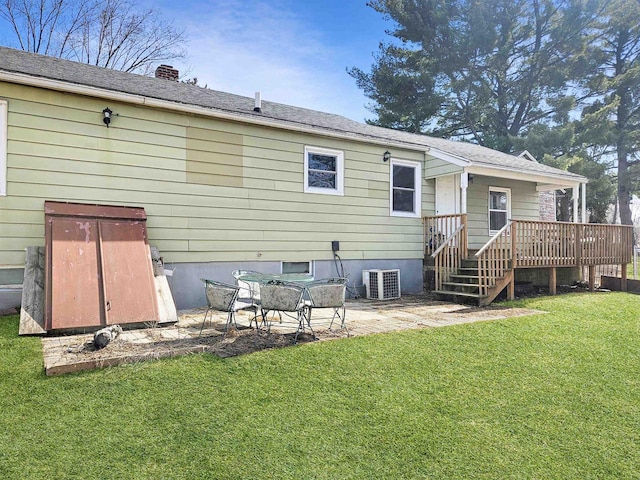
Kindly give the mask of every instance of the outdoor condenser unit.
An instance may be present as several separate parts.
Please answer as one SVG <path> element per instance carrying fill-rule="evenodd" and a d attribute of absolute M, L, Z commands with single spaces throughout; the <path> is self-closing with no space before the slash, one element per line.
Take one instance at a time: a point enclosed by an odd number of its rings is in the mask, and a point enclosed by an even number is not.
<path fill-rule="evenodd" d="M 376 270 L 363 270 L 363 283 L 366 289 L 366 297 L 369 299 L 376 299 L 383 300 L 396 298 L 400 298 L 401 294 L 400 283 L 400 269 L 384 270 L 374 269 Z"/>

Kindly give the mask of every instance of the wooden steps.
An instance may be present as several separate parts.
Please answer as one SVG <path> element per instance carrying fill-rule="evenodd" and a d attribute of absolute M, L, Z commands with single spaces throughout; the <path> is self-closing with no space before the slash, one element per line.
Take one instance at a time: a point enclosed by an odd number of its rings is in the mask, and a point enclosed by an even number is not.
<path fill-rule="evenodd" d="M 488 294 L 480 294 L 480 278 L 478 275 L 478 261 L 474 258 L 462 259 L 462 266 L 454 273 L 449 275 L 449 280 L 442 282 L 442 289 L 433 291 L 435 294 L 446 299 L 451 300 L 457 303 L 473 303 L 481 306 L 490 304 L 503 289 L 513 281 L 513 270 L 510 270 L 505 277 L 497 279 L 496 285 L 488 289 Z"/>

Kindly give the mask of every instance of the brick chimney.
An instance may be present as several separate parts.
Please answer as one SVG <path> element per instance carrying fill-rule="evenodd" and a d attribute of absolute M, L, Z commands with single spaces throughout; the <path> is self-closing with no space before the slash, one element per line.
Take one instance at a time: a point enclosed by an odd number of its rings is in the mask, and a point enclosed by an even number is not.
<path fill-rule="evenodd" d="M 178 81 L 179 77 L 179 71 L 171 66 L 169 65 L 161 65 L 156 68 L 155 74 L 155 78 L 161 78 L 173 81 Z"/>

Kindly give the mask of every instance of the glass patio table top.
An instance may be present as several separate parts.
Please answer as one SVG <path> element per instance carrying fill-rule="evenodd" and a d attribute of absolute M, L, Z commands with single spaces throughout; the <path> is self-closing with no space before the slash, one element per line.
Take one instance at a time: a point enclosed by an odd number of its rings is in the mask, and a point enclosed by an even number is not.
<path fill-rule="evenodd" d="M 296 283 L 304 283 L 314 281 L 314 276 L 309 274 L 296 273 L 280 274 L 249 273 L 248 274 L 244 274 L 238 277 L 238 280 L 246 282 L 268 283 L 270 281 L 278 281 Z"/>

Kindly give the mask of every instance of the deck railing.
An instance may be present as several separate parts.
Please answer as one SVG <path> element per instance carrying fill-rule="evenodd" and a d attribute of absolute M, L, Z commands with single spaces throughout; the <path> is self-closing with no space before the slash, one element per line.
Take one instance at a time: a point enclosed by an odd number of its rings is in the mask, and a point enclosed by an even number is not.
<path fill-rule="evenodd" d="M 444 215 L 423 217 L 424 233 L 425 257 L 432 257 L 434 264 L 434 271 L 435 289 L 440 290 L 443 282 L 448 281 L 450 275 L 460 267 L 463 259 L 467 257 L 468 252 L 467 247 L 466 214 L 452 214 Z"/>
<path fill-rule="evenodd" d="M 512 267 L 513 258 L 514 222 L 510 221 L 497 233 L 476 253 L 475 257 L 478 262 L 478 269 L 479 295 L 486 296 L 490 288 L 496 285 L 498 279 L 503 278 Z"/>
<path fill-rule="evenodd" d="M 458 271 L 462 264 L 462 260 L 466 258 L 468 253 L 467 248 L 467 234 L 465 229 L 466 225 L 463 221 L 460 225 L 430 256 L 434 259 L 435 285 L 435 290 L 441 290 L 443 283 L 449 280 L 451 274 Z"/>
<path fill-rule="evenodd" d="M 466 225 L 467 218 L 467 214 L 451 214 L 449 215 L 427 216 L 423 217 L 425 254 L 425 257 L 429 256 L 434 252 L 448 239 L 458 230 L 461 225 Z"/>
<path fill-rule="evenodd" d="M 518 220 L 512 222 L 515 233 L 513 243 L 515 247 L 515 253 L 514 264 L 516 268 L 522 268 L 626 264 L 631 261 L 633 252 L 633 227 L 624 225 L 588 224 L 557 222 L 547 222 L 525 221 Z"/>
<path fill-rule="evenodd" d="M 479 250 L 475 256 L 478 261 L 478 273 L 481 295 L 486 295 L 489 289 L 510 270 L 514 268 L 575 267 L 601 265 L 626 265 L 631 262 L 633 253 L 633 227 L 624 225 L 588 224 L 561 222 L 549 222 L 518 220 L 511 220 Z M 467 257 L 467 218 L 466 214 L 423 217 L 425 256 L 433 258 L 435 265 L 435 286 L 438 291 L 452 272 L 460 267 L 462 260 Z"/>

